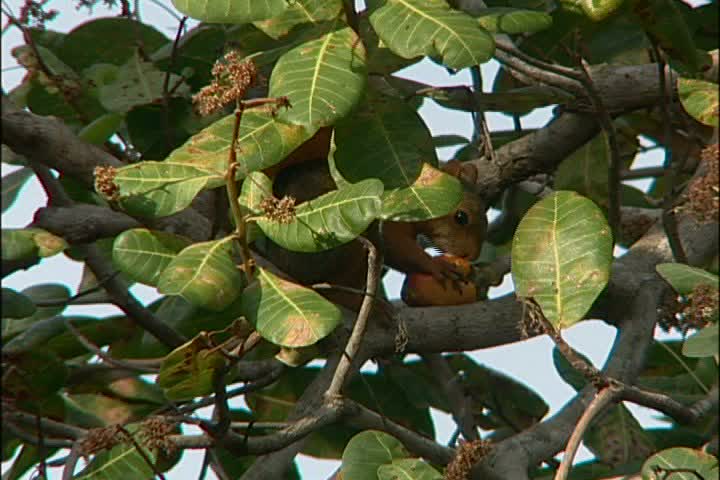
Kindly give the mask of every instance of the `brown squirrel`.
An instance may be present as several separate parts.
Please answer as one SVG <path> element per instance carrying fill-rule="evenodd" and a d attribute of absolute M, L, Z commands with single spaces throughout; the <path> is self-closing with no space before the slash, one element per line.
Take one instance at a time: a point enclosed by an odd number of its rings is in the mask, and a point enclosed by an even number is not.
<path fill-rule="evenodd" d="M 486 208 L 482 200 L 470 187 L 476 183 L 477 171 L 474 165 L 451 161 L 443 166 L 442 170 L 459 178 L 466 187 L 464 198 L 452 214 L 427 221 L 415 222 L 382 222 L 382 240 L 385 264 L 406 274 L 419 272 L 427 273 L 444 282 L 455 282 L 463 276 L 455 266 L 432 257 L 419 245 L 417 239 L 421 235 L 433 245 L 444 252 L 471 260 L 478 256 L 487 230 Z M 364 290 L 367 268 L 367 255 L 360 242 L 354 241 L 329 251 L 318 253 L 303 253 L 287 251 L 268 240 L 264 252 L 270 261 L 297 281 L 305 285 L 324 283 L 348 287 L 360 291 Z M 328 168 L 327 159 L 330 148 L 331 128 L 324 128 L 293 152 L 281 164 L 266 171 L 273 179 L 273 193 L 277 198 L 291 194 L 299 204 L 336 188 Z M 320 292 L 330 300 L 356 310 L 362 299 L 361 295 L 334 290 Z M 364 235 L 377 244 L 380 239 L 378 226 L 372 225 Z"/>

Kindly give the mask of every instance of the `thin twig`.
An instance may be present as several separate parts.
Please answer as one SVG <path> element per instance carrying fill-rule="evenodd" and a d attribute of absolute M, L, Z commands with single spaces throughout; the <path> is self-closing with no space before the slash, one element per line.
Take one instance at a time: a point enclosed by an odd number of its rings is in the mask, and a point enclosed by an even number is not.
<path fill-rule="evenodd" d="M 479 66 L 472 66 L 471 73 L 473 85 L 471 101 L 474 106 L 472 113 L 475 125 L 475 129 L 473 135 L 473 139 L 476 143 L 479 138 L 482 142 L 483 148 L 483 155 L 489 160 L 491 164 L 496 164 L 496 159 L 495 152 L 493 147 L 490 132 L 485 117 L 485 113 L 481 107 L 478 99 L 478 95 L 482 95 L 483 91 L 483 85 L 482 74 Z"/>
<path fill-rule="evenodd" d="M 82 291 L 65 300 L 57 300 L 39 301 L 33 302 L 39 307 L 54 307 L 67 306 L 71 304 L 85 296 L 89 295 L 98 291 L 103 290 L 105 282 L 121 273 L 120 271 L 116 270 L 111 276 L 98 282 L 98 284 L 92 287 Z M 97 301 L 93 302 L 97 304 Z"/>
<path fill-rule="evenodd" d="M 66 317 L 64 320 L 67 327 L 79 342 L 88 350 L 95 354 L 107 363 L 114 366 L 144 373 L 158 373 L 159 368 L 148 367 L 145 361 L 141 364 L 137 364 L 131 361 L 128 361 L 116 359 L 109 355 L 92 342 L 76 327 L 72 324 L 71 319 Z"/>
<path fill-rule="evenodd" d="M 352 364 L 360 348 L 365 331 L 372 308 L 373 302 L 373 297 L 367 293 L 377 291 L 379 281 L 382 262 L 382 256 L 378 254 L 378 250 L 372 242 L 361 236 L 357 238 L 361 242 L 368 253 L 368 267 L 366 280 L 366 293 L 364 297 L 351 335 L 345 347 L 343 356 L 340 359 L 330 384 L 325 394 L 326 397 L 331 398 L 339 395 Z"/>
<path fill-rule="evenodd" d="M 611 403 L 618 397 L 619 391 L 615 386 L 608 386 L 599 391 L 591 402 L 580 418 L 568 442 L 563 458 L 554 478 L 554 480 L 567 480 L 574 458 L 585 432 L 593 420 Z"/>
<path fill-rule="evenodd" d="M 169 82 L 172 69 L 176 61 L 179 42 L 186 22 L 188 17 L 184 16 L 179 22 L 172 48 L 169 63 L 166 70 L 163 82 L 162 91 L 164 119 L 165 126 L 164 130 L 166 143 L 168 148 L 172 148 L 172 142 L 170 126 L 170 114 L 169 105 L 170 101 Z"/>
<path fill-rule="evenodd" d="M 677 178 L 681 167 L 679 159 L 674 159 L 672 149 L 672 121 L 671 114 L 672 90 L 668 89 L 667 79 L 671 75 L 666 76 L 666 72 L 669 68 L 660 50 L 655 41 L 651 38 L 651 46 L 658 66 L 659 84 L 661 92 L 661 110 L 664 130 L 663 139 L 665 151 L 665 157 L 663 165 L 665 169 L 664 179 L 666 191 L 663 201 L 663 210 L 662 221 L 674 259 L 679 263 L 687 263 L 687 256 L 684 250 L 678 229 L 678 224 L 673 211 Z"/>

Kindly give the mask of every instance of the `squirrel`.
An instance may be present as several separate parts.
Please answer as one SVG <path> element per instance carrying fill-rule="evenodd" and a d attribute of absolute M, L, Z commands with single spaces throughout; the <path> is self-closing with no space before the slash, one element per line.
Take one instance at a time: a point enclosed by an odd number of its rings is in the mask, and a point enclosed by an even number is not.
<path fill-rule="evenodd" d="M 443 282 L 455 282 L 463 277 L 454 265 L 431 256 L 417 243 L 420 235 L 437 249 L 471 261 L 478 256 L 487 231 L 486 207 L 481 198 L 471 189 L 477 178 L 477 171 L 474 165 L 451 160 L 440 169 L 460 179 L 465 188 L 464 197 L 453 213 L 446 216 L 419 222 L 401 222 L 385 221 L 382 225 L 382 240 L 376 223 L 363 234 L 376 244 L 382 243 L 385 264 L 403 273 L 427 273 Z M 268 239 L 263 252 L 271 262 L 301 284 L 310 285 L 321 283 L 344 286 L 359 292 L 365 288 L 367 267 L 365 251 L 360 242 L 354 241 L 329 251 L 317 253 L 290 252 L 276 245 Z M 327 126 L 290 154 L 283 162 L 265 171 L 273 180 L 273 194 L 277 197 L 292 196 L 300 203 L 328 192 L 336 188 L 327 164 L 332 130 Z M 354 310 L 358 310 L 362 297 L 357 293 L 331 289 L 320 292 L 328 299 Z"/>

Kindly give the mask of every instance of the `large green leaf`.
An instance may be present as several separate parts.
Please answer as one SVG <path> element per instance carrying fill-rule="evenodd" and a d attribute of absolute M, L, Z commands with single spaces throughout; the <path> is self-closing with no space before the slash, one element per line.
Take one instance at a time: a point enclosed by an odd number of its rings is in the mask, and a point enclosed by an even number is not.
<path fill-rule="evenodd" d="M 158 290 L 164 294 L 181 296 L 193 304 L 216 311 L 222 310 L 229 305 L 238 297 L 244 286 L 244 278 L 239 271 L 231 256 L 232 244 L 232 236 L 220 240 L 197 243 L 184 249 L 177 254 L 161 274 L 158 284 Z"/>
<path fill-rule="evenodd" d="M 342 321 L 342 313 L 337 307 L 312 290 L 278 277 L 263 268 L 257 268 L 257 280 L 246 288 L 242 296 L 242 310 L 247 318 L 264 338 L 278 345 L 289 347 L 302 347 L 311 345 L 330 334 Z"/>
<path fill-rule="evenodd" d="M 622 6 L 625 0 L 580 0 L 580 4 L 586 15 L 594 21 L 598 22 L 603 20 L 610 16 Z"/>
<path fill-rule="evenodd" d="M 350 441 L 343 452 L 341 472 L 343 480 L 378 480 L 378 470 L 381 466 L 389 464 L 398 459 L 407 458 L 409 454 L 400 441 L 384 432 L 372 430 L 367 430 L 356 435 Z"/>
<path fill-rule="evenodd" d="M 66 249 L 68 244 L 61 238 L 42 229 L 36 228 L 27 228 L 25 229 L 2 229 L 2 260 L 7 261 L 25 260 L 36 256 L 44 258 L 52 256 Z"/>
<path fill-rule="evenodd" d="M 66 303 L 70 297 L 70 289 L 66 286 L 61 284 L 47 283 L 39 283 L 25 289 L 20 293 L 34 304 L 42 302 L 51 302 L 55 304 L 54 306 L 37 307 L 30 315 L 22 318 L 11 318 L 3 315 L 2 324 L 2 337 L 4 341 L 17 334 L 26 330 L 31 326 L 41 320 L 60 314 L 66 307 Z"/>
<path fill-rule="evenodd" d="M 495 33 L 520 34 L 521 33 L 534 33 L 549 28 L 552 24 L 552 17 L 546 13 L 541 11 L 518 9 L 519 8 L 496 7 L 481 10 L 478 15 L 478 20 L 481 26 L 490 32 Z"/>
<path fill-rule="evenodd" d="M 430 133 L 418 114 L 404 102 L 388 97 L 378 97 L 361 110 L 338 124 L 335 133 L 335 143 L 337 147 L 333 155 L 335 166 L 342 177 L 353 184 L 369 178 L 378 178 L 384 185 L 381 218 L 397 221 L 421 221 L 449 214 L 456 208 L 462 197 L 463 191 L 461 183 L 454 177 L 432 167 L 437 165 L 435 150 Z"/>
<path fill-rule="evenodd" d="M 241 121 L 237 146 L 237 160 L 240 165 L 238 179 L 250 172 L 265 169 L 281 161 L 296 148 L 312 136 L 314 132 L 297 125 L 293 125 L 282 121 L 267 111 L 252 110 L 244 112 Z M 171 153 L 166 161 L 194 166 L 221 172 L 227 169 L 229 151 L 231 143 L 235 116 L 229 115 L 211 125 L 192 137 L 183 145 Z"/>
<path fill-rule="evenodd" d="M 273 97 L 287 96 L 291 104 L 290 108 L 279 113 L 278 118 L 314 129 L 334 124 L 339 119 L 347 115 L 363 97 L 367 76 L 365 48 L 356 33 L 349 27 L 330 32 L 317 39 L 306 42 L 285 53 L 277 62 L 269 82 L 269 95 Z"/>
<path fill-rule="evenodd" d="M 702 80 L 686 78 L 678 78 L 677 86 L 679 97 L 684 110 L 697 120 L 707 125 L 718 127 L 718 123 L 720 96 L 718 92 L 718 84 Z"/>
<path fill-rule="evenodd" d="M 427 463 L 418 458 L 405 458 L 403 459 L 394 459 L 392 463 L 381 465 L 377 470 L 377 478 L 380 480 L 397 480 L 401 479 L 418 480 L 443 480 L 443 475 L 432 467 Z M 348 478 L 346 475 L 344 478 Z"/>
<path fill-rule="evenodd" d="M 382 41 L 394 52 L 404 58 L 414 58 L 426 55 L 437 57 L 446 67 L 460 69 L 481 64 L 490 59 L 494 50 L 494 41 L 490 34 L 473 18 L 459 11 L 453 9 L 443 0 L 373 0 L 368 2 L 371 10 L 370 21 Z"/>
<path fill-rule="evenodd" d="M 198 396 L 208 395 L 213 392 L 213 378 L 215 371 L 225 365 L 225 358 L 219 350 L 210 345 L 206 335 L 201 333 L 188 342 L 173 350 L 163 361 L 156 382 L 164 391 L 167 398 L 171 400 L 188 400 Z"/>
<path fill-rule="evenodd" d="M 705 327 L 701 330 L 687 339 L 684 343 L 682 351 L 685 356 L 690 357 L 699 357 L 699 358 L 712 356 L 717 357 L 719 352 L 718 345 L 719 336 L 718 331 L 718 324 L 716 323 Z"/>
<path fill-rule="evenodd" d="M 113 182 L 119 187 L 119 194 L 123 208 L 133 214 L 149 217 L 160 217 L 170 215 L 186 208 L 203 188 L 212 188 L 222 185 L 225 180 L 223 172 L 170 161 L 160 162 L 147 161 L 127 166 L 118 170 Z"/>
<path fill-rule="evenodd" d="M 656 266 L 657 273 L 671 285 L 676 292 L 681 295 L 690 295 L 696 287 L 703 285 L 715 288 L 718 286 L 718 276 L 704 270 L 684 264 L 672 263 L 663 263 Z"/>
<path fill-rule="evenodd" d="M 608 281 L 612 259 L 612 235 L 601 210 L 589 200 L 573 192 L 558 191 L 535 204 L 522 219 L 514 236 L 512 248 L 512 273 L 517 296 L 534 298 L 540 306 L 548 320 L 557 328 L 567 328 L 583 318 Z"/>
<path fill-rule="evenodd" d="M 36 311 L 36 307 L 31 298 L 10 288 L 2 287 L 2 310 L 3 326 L 5 328 L 5 319 L 15 319 L 29 317 Z M 5 332 L 3 328 L 3 337 L 5 336 Z"/>
<path fill-rule="evenodd" d="M 65 35 L 57 51 L 58 56 L 67 64 L 79 72 L 98 63 L 121 65 L 131 59 L 141 44 L 146 53 L 150 53 L 170 41 L 164 35 L 147 23 L 143 23 L 124 17 L 100 18 L 82 24 Z"/>
<path fill-rule="evenodd" d="M 281 223 L 263 216 L 258 218 L 257 223 L 266 235 L 279 245 L 291 251 L 306 252 L 316 252 L 330 249 L 349 242 L 364 232 L 373 221 L 379 218 L 382 206 L 380 197 L 383 191 L 383 183 L 376 179 L 369 179 L 331 192 L 304 203 L 297 207 L 295 217 L 291 223 Z"/>
<path fill-rule="evenodd" d="M 166 75 L 170 75 L 169 85 L 173 88 L 172 96 L 180 96 L 189 92 L 188 86 L 183 84 L 180 76 L 160 71 L 152 63 L 143 61 L 137 55 L 119 68 L 115 81 L 106 85 L 101 86 L 99 90 L 99 98 L 102 105 L 109 111 L 123 113 L 127 112 L 136 106 L 152 103 L 157 100 L 162 99 L 164 94 L 163 89 Z"/>
<path fill-rule="evenodd" d="M 173 5 L 182 13 L 192 18 L 209 23 L 231 23 L 242 24 L 274 17 L 283 13 L 292 2 L 285 0 L 266 0 L 262 1 L 252 0 L 172 0 Z"/>
<path fill-rule="evenodd" d="M 33 176 L 33 172 L 30 168 L 22 167 L 3 177 L 1 186 L 2 188 L 2 195 L 1 200 L 3 213 L 12 206 L 18 195 L 21 189 L 29 178 Z"/>
<path fill-rule="evenodd" d="M 662 471 L 682 470 L 671 474 L 664 478 L 675 480 L 697 480 L 701 478 L 707 480 L 717 480 L 719 475 L 718 458 L 712 455 L 695 449 L 680 447 L 678 448 L 672 448 L 661 451 L 650 457 L 644 464 L 641 471 L 643 480 L 653 480 L 658 478 L 656 472 L 658 468 Z"/>
<path fill-rule="evenodd" d="M 134 280 L 152 286 L 156 286 L 163 271 L 180 250 L 188 246 L 189 240 L 173 234 L 139 228 L 126 231 L 116 237 L 113 243 L 113 263 L 122 271 Z"/>
<path fill-rule="evenodd" d="M 255 22 L 254 25 L 272 38 L 278 39 L 290 33 L 295 27 L 309 23 L 316 23 L 333 20 L 338 17 L 343 9 L 341 0 L 295 0 L 289 3 L 288 7 L 282 14 L 274 16 L 267 20 Z"/>

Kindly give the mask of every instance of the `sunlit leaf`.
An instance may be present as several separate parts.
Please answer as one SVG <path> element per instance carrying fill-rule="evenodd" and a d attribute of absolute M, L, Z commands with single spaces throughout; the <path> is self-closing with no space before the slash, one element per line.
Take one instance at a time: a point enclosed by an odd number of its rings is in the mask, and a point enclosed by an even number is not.
<path fill-rule="evenodd" d="M 271 97 L 287 96 L 291 104 L 290 108 L 279 113 L 278 118 L 313 129 L 331 125 L 349 113 L 361 99 L 364 93 L 367 77 L 365 48 L 355 32 L 349 27 L 330 32 L 318 39 L 306 42 L 285 53 L 277 62 L 269 82 L 269 93 Z"/>
<path fill-rule="evenodd" d="M 163 232 L 139 228 L 127 230 L 115 238 L 112 251 L 114 264 L 131 278 L 147 285 L 156 286 L 163 271 L 180 250 L 188 246 L 189 241 L 183 237 Z"/>
<path fill-rule="evenodd" d="M 718 331 L 718 324 L 716 323 L 707 326 L 687 339 L 684 343 L 682 351 L 684 356 L 691 357 L 697 357 L 699 358 L 712 356 L 717 357 L 719 353 L 718 345 L 720 338 Z"/>
<path fill-rule="evenodd" d="M 336 306 L 312 290 L 280 278 L 264 269 L 257 268 L 257 282 L 251 283 L 244 291 L 242 297 L 242 309 L 247 318 L 264 338 L 278 345 L 289 347 L 302 347 L 311 345 L 330 334 L 342 322 L 342 313 Z"/>
<path fill-rule="evenodd" d="M 378 480 L 378 467 L 391 463 L 397 459 L 407 458 L 409 454 L 400 441 L 383 432 L 372 430 L 367 430 L 356 435 L 350 440 L 343 453 L 341 470 L 343 478 L 347 480 Z"/>
<path fill-rule="evenodd" d="M 207 23 L 233 23 L 242 24 L 274 17 L 283 13 L 291 2 L 284 0 L 266 0 L 262 1 L 252 0 L 173 0 L 173 4 L 177 10 L 190 17 Z"/>
<path fill-rule="evenodd" d="M 432 467 L 427 463 L 418 458 L 405 458 L 403 459 L 394 459 L 392 463 L 379 466 L 377 470 L 377 478 L 380 480 L 397 480 L 401 479 L 424 480 L 443 480 L 443 475 Z"/>
<path fill-rule="evenodd" d="M 705 285 L 714 288 L 718 288 L 718 276 L 704 270 L 684 264 L 674 263 L 663 263 L 656 266 L 657 273 L 671 285 L 676 292 L 681 295 L 690 295 L 697 286 Z"/>
<path fill-rule="evenodd" d="M 680 100 L 685 111 L 698 121 L 710 126 L 718 127 L 718 118 L 720 114 L 720 103 L 718 89 L 718 84 L 702 80 L 687 78 L 678 78 L 677 87 Z"/>
<path fill-rule="evenodd" d="M 281 38 L 291 32 L 295 27 L 309 23 L 316 23 L 333 20 L 339 16 L 342 11 L 342 4 L 341 0 L 295 0 L 289 3 L 284 12 L 279 15 L 275 15 L 267 20 L 254 22 L 254 25 L 271 37 L 275 39 Z"/>
<path fill-rule="evenodd" d="M 277 244 L 289 250 L 301 252 L 316 252 L 330 249 L 349 242 L 365 231 L 371 223 L 379 217 L 382 204 L 380 197 L 383 191 L 383 184 L 378 179 L 369 179 L 331 192 L 304 203 L 297 207 L 294 219 L 289 223 L 284 223 L 265 217 L 260 217 L 257 222 L 263 232 Z"/>
<path fill-rule="evenodd" d="M 668 477 L 672 477 L 672 480 L 682 480 L 717 479 L 719 474 L 718 458 L 708 453 L 698 450 L 682 447 L 677 447 L 664 450 L 657 453 L 650 457 L 644 464 L 641 471 L 643 480 L 653 480 L 657 477 L 656 473 L 658 470 L 672 472 Z M 680 470 L 676 472 L 672 471 Z"/>
<path fill-rule="evenodd" d="M 608 281 L 612 259 L 612 239 L 610 229 L 600 209 L 589 200 L 573 192 L 559 191 L 535 204 L 522 219 L 513 239 L 512 254 L 512 272 L 517 296 L 534 298 L 540 306 L 548 320 L 557 328 L 566 328 L 583 318 Z"/>
<path fill-rule="evenodd" d="M 534 33 L 549 28 L 552 24 L 552 17 L 547 13 L 540 11 L 501 7 L 496 7 L 482 10 L 478 15 L 478 20 L 481 26 L 490 32 L 495 33 L 520 34 L 521 33 Z"/>
<path fill-rule="evenodd" d="M 481 64 L 489 60 L 494 50 L 494 41 L 490 34 L 481 27 L 478 21 L 468 15 L 453 9 L 443 0 L 373 0 L 368 3 L 370 10 L 370 21 L 382 41 L 397 54 L 404 58 L 414 58 L 426 55 L 437 57 L 446 67 L 460 69 Z"/>
<path fill-rule="evenodd" d="M 180 295 L 191 303 L 206 308 L 217 311 L 224 309 L 238 297 L 244 286 L 244 279 L 231 256 L 232 244 L 232 237 L 220 240 L 198 243 L 192 245 L 179 252 L 170 262 L 161 275 L 158 284 L 158 291 L 170 295 Z"/>

